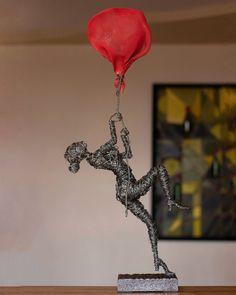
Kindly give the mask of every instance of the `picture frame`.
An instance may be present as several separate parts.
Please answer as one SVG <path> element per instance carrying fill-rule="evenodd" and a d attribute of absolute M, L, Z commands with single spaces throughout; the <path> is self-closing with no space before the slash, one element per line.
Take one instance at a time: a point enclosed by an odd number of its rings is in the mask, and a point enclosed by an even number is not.
<path fill-rule="evenodd" d="M 177 202 L 189 207 L 188 211 L 174 208 L 172 213 L 168 211 L 167 203 L 157 179 L 153 184 L 152 197 L 152 211 L 153 219 L 157 222 L 159 230 L 159 238 L 167 240 L 236 240 L 236 85 L 224 83 L 206 84 L 153 84 L 153 91 L 153 166 L 164 165 L 170 176 L 170 184 L 172 195 Z"/>

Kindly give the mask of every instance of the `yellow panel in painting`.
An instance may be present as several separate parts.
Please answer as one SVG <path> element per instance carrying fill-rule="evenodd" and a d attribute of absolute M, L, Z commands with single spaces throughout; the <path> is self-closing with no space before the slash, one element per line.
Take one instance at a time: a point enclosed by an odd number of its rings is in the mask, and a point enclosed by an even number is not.
<path fill-rule="evenodd" d="M 235 149 L 231 149 L 226 152 L 226 157 L 230 160 L 232 164 L 236 165 L 236 149 L 234 148 Z"/>
<path fill-rule="evenodd" d="M 192 113 L 198 118 L 200 117 L 201 113 L 201 93 L 198 91 L 197 91 L 190 108 L 191 108 Z"/>
<path fill-rule="evenodd" d="M 216 124 L 215 126 L 210 129 L 211 133 L 219 140 L 235 141 L 236 137 L 236 132 L 234 131 L 230 131 L 227 126 L 226 124 Z"/>
<path fill-rule="evenodd" d="M 199 190 L 199 181 L 189 181 L 187 182 L 183 182 L 182 185 L 182 190 L 183 194 L 193 194 L 197 191 Z"/>
<path fill-rule="evenodd" d="M 193 223 L 193 236 L 194 238 L 201 237 L 202 235 L 202 222 L 200 218 L 196 219 L 195 219 Z"/>
<path fill-rule="evenodd" d="M 201 219 L 202 215 L 201 200 L 201 182 L 199 181 L 194 181 L 190 182 L 184 182 L 182 185 L 182 189 L 184 194 L 191 194 L 192 196 L 192 208 L 193 228 L 193 233 L 192 231 L 193 237 L 197 237 L 201 236 L 202 232 L 202 223 Z"/>
<path fill-rule="evenodd" d="M 159 111 L 164 114 L 166 114 L 167 110 L 167 97 L 164 95 L 163 95 L 159 97 L 158 102 L 158 111 Z"/>
<path fill-rule="evenodd" d="M 201 139 L 185 139 L 184 141 L 183 139 L 182 145 L 183 151 L 185 155 L 189 150 L 191 153 L 191 155 L 195 155 L 193 156 L 200 155 L 198 156 L 202 155 L 202 143 Z"/>
<path fill-rule="evenodd" d="M 168 231 L 169 233 L 173 233 L 180 228 L 181 228 L 183 221 L 181 217 L 177 217 L 171 225 Z"/>
<path fill-rule="evenodd" d="M 185 88 L 177 89 L 175 88 L 172 90 L 175 95 L 181 99 L 184 103 L 185 107 L 190 107 L 191 111 L 196 117 L 200 117 L 201 114 L 202 92 L 199 88 L 192 87 L 194 88 Z"/>
<path fill-rule="evenodd" d="M 177 160 L 173 158 L 169 158 L 165 160 L 164 163 L 163 163 L 167 170 L 170 175 L 171 176 L 172 176 L 180 172 L 181 167 L 180 166 L 180 162 Z"/>
<path fill-rule="evenodd" d="M 201 214 L 202 209 L 200 205 L 199 204 L 194 206 L 192 212 L 193 210 L 193 216 L 194 218 L 198 218 L 202 215 Z"/>
<path fill-rule="evenodd" d="M 213 158 L 213 154 L 212 156 L 210 155 L 206 155 L 208 156 L 204 156 L 204 159 L 205 161 L 208 165 L 209 166 L 212 164 L 214 156 Z"/>
<path fill-rule="evenodd" d="M 221 114 L 219 109 L 218 106 L 214 106 L 213 111 L 213 116 L 216 118 L 220 116 L 220 114 Z"/>
<path fill-rule="evenodd" d="M 199 181 L 197 185 L 196 184 L 196 189 L 192 197 L 192 201 L 193 209 L 192 207 L 193 221 L 193 235 L 194 237 L 198 237 L 201 236 L 202 232 L 202 221 L 201 219 L 202 215 L 201 198 L 201 184 Z"/>
<path fill-rule="evenodd" d="M 190 87 L 192 88 L 186 87 L 181 88 L 177 87 L 172 87 L 174 88 L 171 88 L 173 94 L 180 99 L 181 99 L 186 106 L 190 106 L 191 107 L 193 100 L 194 102 L 195 97 L 200 95 L 201 94 L 201 90 L 199 88 L 195 87 Z"/>
<path fill-rule="evenodd" d="M 216 124 L 215 126 L 210 129 L 211 133 L 219 140 L 221 140 L 223 135 L 224 135 L 222 131 L 222 125 L 220 124 Z"/>
<path fill-rule="evenodd" d="M 220 110 L 223 111 L 228 107 L 234 105 L 236 105 L 236 89 L 228 88 L 229 87 L 225 88 L 221 88 L 220 91 Z"/>
<path fill-rule="evenodd" d="M 236 137 L 236 133 L 234 129 L 234 131 L 227 130 L 227 136 L 228 140 L 235 141 Z"/>
<path fill-rule="evenodd" d="M 166 90 L 166 97 L 168 101 L 167 108 L 167 120 L 169 123 L 173 123 L 180 124 L 182 123 L 186 114 L 186 107 L 189 106 L 192 112 L 196 117 L 200 117 L 201 113 L 201 96 L 202 94 L 200 89 L 194 88 L 193 89 L 185 88 L 181 89 L 177 88 L 170 89 L 170 88 Z"/>
<path fill-rule="evenodd" d="M 185 111 L 186 107 L 183 101 L 177 96 L 175 94 L 171 89 L 167 89 L 166 91 L 167 95 L 167 122 L 170 123 L 180 124 L 183 122 L 185 115 Z"/>

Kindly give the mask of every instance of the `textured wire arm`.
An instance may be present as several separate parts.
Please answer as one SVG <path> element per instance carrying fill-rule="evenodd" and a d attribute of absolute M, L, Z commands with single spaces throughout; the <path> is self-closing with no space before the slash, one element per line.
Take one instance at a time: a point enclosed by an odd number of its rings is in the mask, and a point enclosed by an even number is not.
<path fill-rule="evenodd" d="M 111 149 L 117 142 L 117 137 L 116 133 L 115 122 L 113 120 L 109 120 L 109 125 L 110 129 L 111 139 L 107 142 L 101 146 L 99 146 L 101 147 L 97 150 L 103 153 L 105 153 Z"/>
<path fill-rule="evenodd" d="M 132 158 L 133 155 L 132 154 L 131 148 L 128 135 L 126 135 L 122 134 L 121 137 L 123 143 L 125 148 L 125 152 L 124 152 L 121 154 L 123 158 L 128 158 L 128 159 Z"/>

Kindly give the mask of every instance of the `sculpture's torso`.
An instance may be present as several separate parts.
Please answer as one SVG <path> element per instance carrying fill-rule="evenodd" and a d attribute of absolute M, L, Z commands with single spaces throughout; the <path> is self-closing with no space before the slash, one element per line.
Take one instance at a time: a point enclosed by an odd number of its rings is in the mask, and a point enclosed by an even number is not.
<path fill-rule="evenodd" d="M 136 180 L 132 172 L 131 168 L 127 166 L 127 164 L 124 160 L 116 147 L 113 147 L 113 148 L 104 154 L 99 149 L 95 152 L 90 154 L 90 155 L 87 159 L 88 163 L 97 169 L 103 169 L 112 171 L 116 176 L 117 185 L 116 186 L 116 192 L 117 198 L 119 198 L 123 203 L 128 187 L 129 186 L 130 186 L 136 182 Z"/>

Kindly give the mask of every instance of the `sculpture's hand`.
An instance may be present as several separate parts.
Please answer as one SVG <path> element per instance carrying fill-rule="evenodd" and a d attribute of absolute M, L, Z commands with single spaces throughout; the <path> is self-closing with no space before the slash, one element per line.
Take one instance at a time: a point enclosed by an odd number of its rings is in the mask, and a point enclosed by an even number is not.
<path fill-rule="evenodd" d="M 122 119 L 122 114 L 119 112 L 114 113 L 110 118 L 110 121 L 117 122 L 121 121 L 123 118 Z"/>
<path fill-rule="evenodd" d="M 168 199 L 168 205 L 169 211 L 171 211 L 173 206 L 177 207 L 177 208 L 186 210 L 190 208 L 186 206 L 183 206 L 179 204 L 172 199 Z"/>
<path fill-rule="evenodd" d="M 121 134 L 123 136 L 128 136 L 129 134 L 129 132 L 127 128 L 125 126 L 123 129 L 122 127 Z"/>

